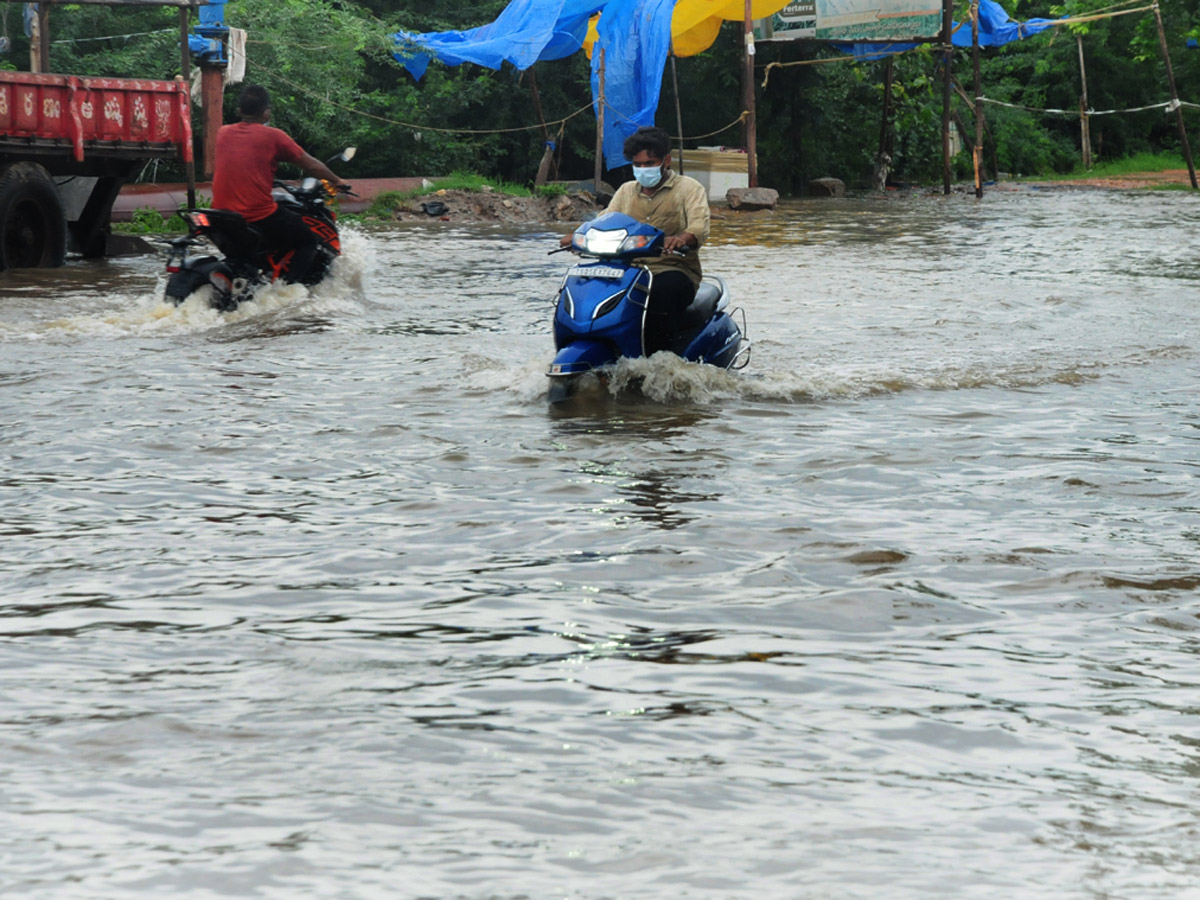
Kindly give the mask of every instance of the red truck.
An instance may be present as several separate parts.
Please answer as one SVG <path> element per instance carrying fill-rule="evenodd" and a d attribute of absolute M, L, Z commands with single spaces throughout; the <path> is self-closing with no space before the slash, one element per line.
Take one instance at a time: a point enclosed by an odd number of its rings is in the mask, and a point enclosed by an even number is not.
<path fill-rule="evenodd" d="M 189 85 L 182 80 L 170 81 L 91 77 L 0 71 L 0 269 L 62 265 L 68 245 L 85 257 L 104 256 L 107 250 L 111 210 L 122 184 L 150 159 L 177 159 L 188 165 L 194 160 Z"/>

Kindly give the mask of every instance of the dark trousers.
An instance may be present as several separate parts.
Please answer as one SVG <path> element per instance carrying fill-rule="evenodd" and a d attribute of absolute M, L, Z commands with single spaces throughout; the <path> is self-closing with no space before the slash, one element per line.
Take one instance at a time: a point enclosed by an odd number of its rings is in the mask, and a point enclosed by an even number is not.
<path fill-rule="evenodd" d="M 648 356 L 659 350 L 672 350 L 675 336 L 684 312 L 695 297 L 696 288 L 690 277 L 679 271 L 663 271 L 654 274 L 648 302 L 643 338 L 644 353 Z"/>
<path fill-rule="evenodd" d="M 269 216 L 251 224 L 263 234 L 265 245 L 278 262 L 283 263 L 276 275 L 288 283 L 303 283 L 315 259 L 318 247 L 317 238 L 297 213 L 281 206 Z"/>

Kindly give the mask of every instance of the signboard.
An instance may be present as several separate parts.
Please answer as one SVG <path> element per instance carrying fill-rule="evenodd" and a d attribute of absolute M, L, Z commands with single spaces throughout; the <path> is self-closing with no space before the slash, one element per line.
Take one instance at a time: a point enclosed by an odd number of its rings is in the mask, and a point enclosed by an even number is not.
<path fill-rule="evenodd" d="M 816 38 L 817 20 L 816 9 L 818 0 L 794 0 L 781 10 L 765 21 L 765 39 L 770 40 L 805 38 Z"/>
<path fill-rule="evenodd" d="M 761 24 L 761 40 L 780 40 L 802 38 L 836 41 L 889 41 L 936 37 L 940 34 L 942 25 L 942 6 L 935 0 L 795 0 Z"/>

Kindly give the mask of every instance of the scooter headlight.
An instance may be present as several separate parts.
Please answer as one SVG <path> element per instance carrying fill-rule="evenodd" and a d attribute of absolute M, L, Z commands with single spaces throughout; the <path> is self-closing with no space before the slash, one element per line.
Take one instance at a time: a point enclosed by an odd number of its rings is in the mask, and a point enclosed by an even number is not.
<path fill-rule="evenodd" d="M 642 235 L 633 235 L 625 238 L 621 243 L 618 251 L 623 254 L 644 248 L 653 242 L 654 238 L 650 236 Z"/>
<path fill-rule="evenodd" d="M 584 249 L 588 253 L 600 256 L 611 256 L 619 253 L 628 235 L 627 231 L 623 229 L 608 231 L 592 229 L 583 236 L 585 244 Z"/>

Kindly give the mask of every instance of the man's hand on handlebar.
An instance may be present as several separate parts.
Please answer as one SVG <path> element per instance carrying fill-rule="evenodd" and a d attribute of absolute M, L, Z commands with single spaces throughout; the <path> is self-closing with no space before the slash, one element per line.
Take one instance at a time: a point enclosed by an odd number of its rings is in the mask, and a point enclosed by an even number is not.
<path fill-rule="evenodd" d="M 663 255 L 678 254 L 682 255 L 689 252 L 693 247 L 693 243 L 695 239 L 690 233 L 684 232 L 682 234 L 665 237 L 663 244 Z"/>

